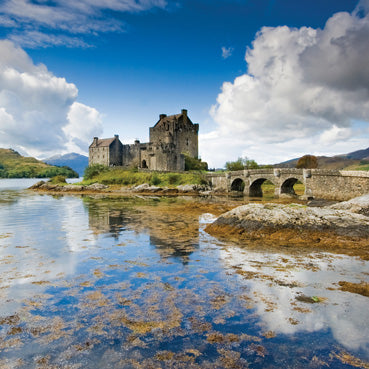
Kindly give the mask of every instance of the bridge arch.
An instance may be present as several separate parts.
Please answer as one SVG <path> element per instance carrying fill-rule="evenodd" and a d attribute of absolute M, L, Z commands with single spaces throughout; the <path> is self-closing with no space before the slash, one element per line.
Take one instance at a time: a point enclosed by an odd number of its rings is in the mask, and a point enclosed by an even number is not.
<path fill-rule="evenodd" d="M 258 178 L 252 182 L 249 188 L 249 196 L 252 197 L 263 197 L 263 193 L 262 186 L 265 181 L 268 181 L 273 184 L 274 187 L 275 185 L 275 183 L 274 183 L 267 178 Z"/>
<path fill-rule="evenodd" d="M 285 194 L 296 195 L 294 188 L 294 186 L 298 181 L 298 179 L 296 178 L 289 178 L 283 182 L 281 186 L 280 191 L 281 194 Z"/>
<path fill-rule="evenodd" d="M 241 178 L 237 178 L 233 180 L 231 184 L 231 191 L 243 192 L 245 188 L 245 183 Z"/>

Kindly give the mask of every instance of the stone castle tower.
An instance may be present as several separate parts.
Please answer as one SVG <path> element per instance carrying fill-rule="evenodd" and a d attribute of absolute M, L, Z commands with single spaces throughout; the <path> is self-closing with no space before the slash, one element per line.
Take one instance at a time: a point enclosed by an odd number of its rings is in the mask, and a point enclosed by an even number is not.
<path fill-rule="evenodd" d="M 115 138 L 101 139 L 95 137 L 89 148 L 89 165 L 98 163 L 108 166 L 136 167 L 145 169 L 163 171 L 180 171 L 184 170 L 184 154 L 196 158 L 198 157 L 198 137 L 199 125 L 192 123 L 187 114 L 187 110 L 183 109 L 180 114 L 168 116 L 165 114 L 161 114 L 156 124 L 150 128 L 150 143 L 141 143 L 137 140 L 132 145 L 123 145 L 116 134 Z"/>

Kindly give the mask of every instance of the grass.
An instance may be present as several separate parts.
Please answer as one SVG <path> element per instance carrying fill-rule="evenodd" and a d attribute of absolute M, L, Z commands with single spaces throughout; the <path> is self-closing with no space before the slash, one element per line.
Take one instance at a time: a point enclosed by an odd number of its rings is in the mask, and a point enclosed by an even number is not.
<path fill-rule="evenodd" d="M 147 183 L 151 185 L 171 188 L 179 185 L 192 184 L 199 184 L 197 185 L 208 184 L 205 175 L 201 172 L 164 173 L 156 172 L 138 172 L 130 170 L 124 170 L 116 168 L 105 168 L 105 169 L 91 178 L 83 181 L 82 184 L 87 185 L 98 182 L 107 185 L 112 185 L 133 186 Z"/>
<path fill-rule="evenodd" d="M 274 195 L 275 187 L 270 181 L 266 181 L 262 184 L 261 189 L 262 187 L 263 196 L 268 197 L 273 197 Z M 297 195 L 299 196 L 304 195 L 305 191 L 305 187 L 303 183 L 299 182 L 297 182 L 293 187 L 296 194 Z"/>
<path fill-rule="evenodd" d="M 344 168 L 344 170 L 349 171 L 369 171 L 369 164 L 360 164 L 358 165 L 352 165 Z"/>

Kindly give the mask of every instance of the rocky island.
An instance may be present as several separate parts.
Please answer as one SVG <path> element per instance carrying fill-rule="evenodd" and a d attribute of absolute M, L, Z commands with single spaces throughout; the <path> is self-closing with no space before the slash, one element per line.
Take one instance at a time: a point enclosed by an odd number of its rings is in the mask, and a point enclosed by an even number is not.
<path fill-rule="evenodd" d="M 276 204 L 272 203 L 243 205 L 235 208 L 218 217 L 213 223 L 207 226 L 206 231 L 210 234 L 219 238 L 225 238 L 245 243 L 255 242 L 270 246 L 282 246 L 288 244 L 288 247 L 298 246 L 323 249 L 332 252 L 337 251 L 360 256 L 364 259 L 369 260 L 369 201 L 369 194 L 354 199 L 328 206 L 318 207 L 311 207 L 299 204 Z"/>

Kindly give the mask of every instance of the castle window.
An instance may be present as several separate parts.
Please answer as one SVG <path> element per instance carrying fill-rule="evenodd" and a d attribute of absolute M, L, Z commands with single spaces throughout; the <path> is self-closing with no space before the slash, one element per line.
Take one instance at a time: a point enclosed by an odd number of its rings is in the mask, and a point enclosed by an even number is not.
<path fill-rule="evenodd" d="M 189 139 L 187 137 L 186 141 L 186 145 L 189 146 Z"/>
<path fill-rule="evenodd" d="M 142 163 L 141 167 L 144 168 L 148 168 L 146 161 L 147 160 L 143 160 Z"/>

